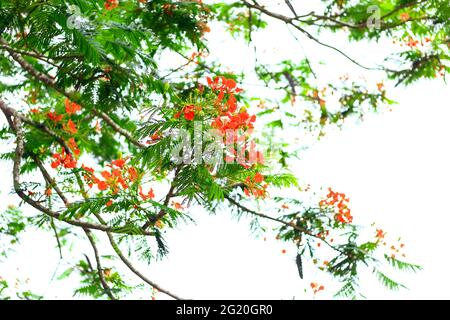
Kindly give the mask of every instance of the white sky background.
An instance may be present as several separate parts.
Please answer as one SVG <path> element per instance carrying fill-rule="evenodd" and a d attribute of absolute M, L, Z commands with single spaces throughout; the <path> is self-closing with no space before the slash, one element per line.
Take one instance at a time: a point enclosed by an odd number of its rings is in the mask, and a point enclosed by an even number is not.
<path fill-rule="evenodd" d="M 364 122 L 356 124 L 348 123 L 342 131 L 334 132 L 305 152 L 302 159 L 295 164 L 295 172 L 303 181 L 316 187 L 329 186 L 350 196 L 352 212 L 359 224 L 375 222 L 392 236 L 401 236 L 406 245 L 407 260 L 422 265 L 424 270 L 416 274 L 400 274 L 395 277 L 407 285 L 409 289 L 390 293 L 371 277 L 364 275 L 361 282 L 361 290 L 367 298 L 410 299 L 449 299 L 450 276 L 447 229 L 450 224 L 450 210 L 447 204 L 450 175 L 450 161 L 449 144 L 450 88 L 440 80 L 419 82 L 407 88 L 387 86 L 388 96 L 399 102 L 390 113 L 369 115 Z M 149 266 L 140 263 L 141 270 L 157 283 L 182 296 L 198 299 L 245 299 L 301 299 L 313 297 L 310 291 L 304 292 L 312 280 L 322 282 L 328 287 L 315 298 L 331 298 L 337 287 L 319 272 L 310 267 L 305 270 L 305 280 L 299 279 L 295 264 L 295 248 L 287 246 L 269 237 L 267 241 L 252 235 L 245 220 L 234 221 L 227 212 L 219 212 L 213 217 L 196 208 L 192 212 L 198 225 L 180 226 L 179 230 L 169 233 L 167 239 L 171 251 L 167 259 Z M 0 265 L 0 275 L 14 283 L 15 278 L 30 279 L 29 283 L 21 286 L 42 294 L 49 298 L 71 298 L 76 280 L 49 281 L 58 264 L 58 253 L 55 247 L 55 240 L 48 234 L 41 232 L 29 232 L 8 260 Z M 347 73 L 356 78 L 363 74 L 374 87 L 382 76 L 356 67 L 332 51 L 317 45 L 298 34 L 301 44 L 297 43 L 282 24 L 274 23 L 269 30 L 253 34 L 261 60 L 275 63 L 286 58 L 303 58 L 305 51 L 323 82 Z M 253 48 L 240 41 L 233 40 L 213 24 L 210 36 L 211 57 L 216 58 L 235 72 L 251 72 L 253 67 Z M 337 45 L 365 65 L 372 66 L 379 62 L 387 50 L 391 50 L 391 43 L 375 44 L 350 44 L 342 37 L 323 35 L 320 40 Z M 1 180 L 0 208 L 18 201 L 8 193 L 11 189 L 11 165 L 3 162 L 0 170 Z M 265 94 L 249 78 L 244 88 L 257 96 Z M 92 256 L 90 247 L 82 240 L 74 252 L 78 255 L 85 252 Z M 328 62 L 326 67 L 316 64 L 321 60 Z M 64 272 L 65 266 L 60 266 L 58 273 Z M 281 249 L 288 249 L 287 254 L 281 254 Z"/>

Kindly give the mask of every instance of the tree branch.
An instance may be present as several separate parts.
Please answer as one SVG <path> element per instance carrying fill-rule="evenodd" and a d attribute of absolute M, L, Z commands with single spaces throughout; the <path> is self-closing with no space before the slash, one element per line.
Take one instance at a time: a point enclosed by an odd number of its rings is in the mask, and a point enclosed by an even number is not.
<path fill-rule="evenodd" d="M 46 85 L 52 88 L 66 97 L 74 102 L 75 100 L 72 93 L 58 87 L 54 79 L 48 75 L 38 71 L 30 64 L 18 53 L 8 48 L 9 46 L 5 39 L 0 38 L 0 43 L 6 50 L 13 59 L 26 71 L 38 80 L 42 82 Z M 104 112 L 96 109 L 92 107 L 92 112 L 97 116 L 102 119 L 115 131 L 119 134 L 123 136 L 134 145 L 140 148 L 146 148 L 147 146 L 133 138 L 133 136 L 127 131 L 122 128 Z"/>
<path fill-rule="evenodd" d="M 94 239 L 89 229 L 83 229 L 86 235 L 90 242 L 93 249 L 97 266 L 97 270 L 101 284 L 104 290 L 106 295 L 112 300 L 117 300 L 113 294 L 111 290 L 104 277 L 103 270 L 101 264 L 100 256 Z"/>

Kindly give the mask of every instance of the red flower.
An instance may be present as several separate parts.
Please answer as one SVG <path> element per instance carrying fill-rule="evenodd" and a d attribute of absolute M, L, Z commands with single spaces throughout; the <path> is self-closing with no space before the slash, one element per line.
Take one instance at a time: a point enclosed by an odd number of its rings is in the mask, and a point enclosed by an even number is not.
<path fill-rule="evenodd" d="M 106 0 L 104 4 L 105 9 L 108 10 L 112 10 L 116 8 L 119 4 L 118 0 Z"/>
<path fill-rule="evenodd" d="M 104 191 L 108 189 L 108 184 L 104 181 L 99 181 L 98 180 L 97 185 L 99 189 L 99 190 Z"/>
<path fill-rule="evenodd" d="M 65 100 L 65 109 L 67 114 L 72 115 L 70 114 L 75 114 L 76 112 L 81 110 L 81 106 L 73 102 L 71 102 L 67 97 Z"/>
<path fill-rule="evenodd" d="M 126 162 L 128 159 L 126 158 L 124 159 L 120 159 L 114 160 L 110 163 L 113 165 L 117 167 L 122 168 L 124 167 Z"/>
<path fill-rule="evenodd" d="M 222 76 L 220 77 L 215 77 L 213 81 L 210 77 L 207 77 L 207 82 L 211 89 L 216 91 L 220 90 L 226 93 L 238 93 L 242 91 L 242 89 L 238 88 L 235 80 L 233 79 L 228 79 Z"/>
<path fill-rule="evenodd" d="M 74 122 L 70 119 L 69 119 L 66 126 L 65 125 L 65 130 L 69 133 L 73 135 L 77 133 L 78 131 Z"/>
<path fill-rule="evenodd" d="M 129 167 L 128 170 L 129 177 L 130 181 L 134 182 L 135 181 L 139 178 L 139 175 L 137 169 L 133 167 Z"/>
<path fill-rule="evenodd" d="M 153 141 L 161 139 L 161 135 L 157 132 L 156 132 L 150 136 L 150 139 Z"/>
<path fill-rule="evenodd" d="M 257 172 L 254 177 L 253 180 L 256 183 L 260 183 L 264 181 L 264 176 Z"/>
<path fill-rule="evenodd" d="M 194 111 L 195 107 L 192 105 L 188 105 L 190 106 L 186 106 L 183 111 L 184 111 L 184 116 L 186 120 L 191 121 L 193 120 L 195 116 L 195 112 Z"/>
<path fill-rule="evenodd" d="M 379 239 L 383 239 L 385 235 L 385 234 L 382 229 L 377 229 L 376 232 L 376 237 Z"/>
<path fill-rule="evenodd" d="M 114 201 L 110 200 L 106 203 L 106 207 L 110 207 L 113 203 L 113 202 Z"/>
<path fill-rule="evenodd" d="M 56 153 L 52 156 L 55 160 L 51 163 L 51 167 L 55 169 L 61 165 L 65 168 L 71 169 L 76 168 L 77 164 L 77 161 L 70 154 L 66 154 L 65 150 L 63 148 L 61 152 L 62 153 Z"/>
<path fill-rule="evenodd" d="M 187 105 L 181 110 L 183 111 L 177 112 L 174 116 L 175 120 L 176 119 L 180 118 L 181 114 L 183 113 L 185 119 L 189 121 L 190 121 L 194 120 L 195 116 L 195 110 L 201 110 L 201 108 L 193 105 Z"/>
<path fill-rule="evenodd" d="M 48 118 L 56 123 L 56 122 L 60 122 L 62 120 L 63 116 L 64 115 L 58 115 L 57 113 L 53 112 L 48 112 L 47 115 Z"/>
<path fill-rule="evenodd" d="M 68 145 L 75 155 L 78 156 L 80 155 L 80 151 L 76 142 L 74 138 L 70 138 L 68 141 Z"/>
<path fill-rule="evenodd" d="M 153 199 L 155 196 L 152 188 L 151 187 L 147 194 L 144 194 L 142 190 L 142 188 L 143 187 L 139 186 L 139 194 L 144 201 L 148 200 L 149 199 Z"/>

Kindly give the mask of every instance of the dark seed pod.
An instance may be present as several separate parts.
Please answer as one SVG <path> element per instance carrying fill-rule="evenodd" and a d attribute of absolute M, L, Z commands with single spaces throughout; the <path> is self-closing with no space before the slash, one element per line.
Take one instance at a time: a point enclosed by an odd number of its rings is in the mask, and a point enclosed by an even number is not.
<path fill-rule="evenodd" d="M 303 271 L 302 258 L 300 253 L 298 253 L 296 257 L 296 262 L 300 278 L 303 279 Z"/>

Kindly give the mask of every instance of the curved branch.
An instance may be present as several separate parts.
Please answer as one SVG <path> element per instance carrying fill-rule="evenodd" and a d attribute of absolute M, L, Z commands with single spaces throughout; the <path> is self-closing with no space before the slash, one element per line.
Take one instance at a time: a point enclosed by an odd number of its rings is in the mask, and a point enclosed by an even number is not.
<path fill-rule="evenodd" d="M 257 212 L 243 205 L 231 197 L 227 195 L 225 195 L 225 197 L 229 202 L 237 207 L 243 211 L 256 216 L 282 224 L 286 226 L 291 227 L 296 230 L 309 236 L 316 238 L 320 240 L 336 251 L 343 252 L 337 248 L 330 243 L 326 240 L 312 233 L 308 230 L 304 228 L 300 227 L 293 223 L 287 222 L 278 218 L 275 218 L 262 213 Z"/>
<path fill-rule="evenodd" d="M 101 284 L 104 290 L 106 295 L 112 300 L 117 300 L 113 294 L 111 290 L 104 277 L 103 271 L 99 254 L 98 249 L 95 243 L 95 241 L 89 229 L 84 229 L 86 235 L 90 242 L 93 249 L 97 266 L 97 270 Z"/>
<path fill-rule="evenodd" d="M 54 79 L 48 75 L 37 70 L 29 63 L 18 53 L 10 49 L 8 43 L 2 38 L 0 38 L 0 44 L 19 65 L 26 71 L 38 80 L 42 82 L 47 86 L 52 88 L 66 97 L 71 100 L 75 102 L 73 95 L 69 92 L 65 90 L 58 87 Z M 96 109 L 92 107 L 92 112 L 97 116 L 104 120 L 114 131 L 123 136 L 134 145 L 140 148 L 146 148 L 146 145 L 133 138 L 132 134 L 122 128 L 104 112 Z"/>
<path fill-rule="evenodd" d="M 116 253 L 122 261 L 128 268 L 131 271 L 136 275 L 142 280 L 151 286 L 159 291 L 164 293 L 169 296 L 177 300 L 184 300 L 184 299 L 165 289 L 149 279 L 138 270 L 133 265 L 122 252 L 115 241 L 111 233 L 107 232 L 107 235 L 111 244 L 111 245 Z"/>
<path fill-rule="evenodd" d="M 333 50 L 337 52 L 343 56 L 356 65 L 364 69 L 369 70 L 384 70 L 383 68 L 369 67 L 363 65 L 357 61 L 341 50 L 331 45 L 322 42 L 314 36 L 309 32 L 297 24 L 295 24 L 296 18 L 291 18 L 284 15 L 272 12 L 266 9 L 266 8 L 255 3 L 251 3 L 246 0 L 242 0 L 247 7 L 252 8 L 261 12 L 266 15 L 284 22 L 285 23 L 292 26 L 308 37 L 310 39 L 322 46 L 326 47 Z"/>
<path fill-rule="evenodd" d="M 121 228 L 116 228 L 105 225 L 98 224 L 76 220 L 65 219 L 61 214 L 46 207 L 34 200 L 22 190 L 20 180 L 20 172 L 21 162 L 24 152 L 24 135 L 22 123 L 22 119 L 15 110 L 9 107 L 0 99 L 0 108 L 12 126 L 11 129 L 16 133 L 16 147 L 13 171 L 13 183 L 15 191 L 21 199 L 39 211 L 51 217 L 77 227 L 99 230 L 105 232 L 110 232 L 124 234 L 129 234 L 125 231 L 122 231 Z M 154 233 L 141 230 L 144 235 L 154 236 Z"/>

